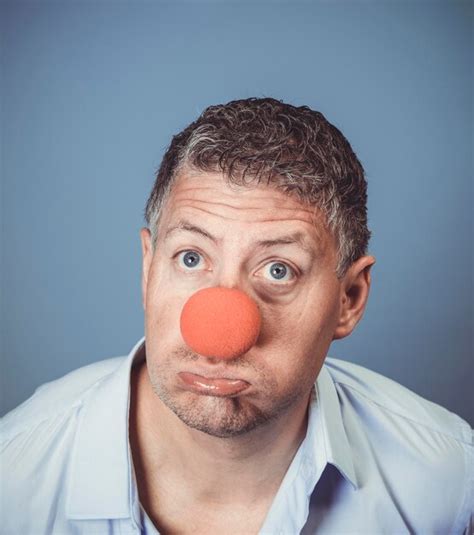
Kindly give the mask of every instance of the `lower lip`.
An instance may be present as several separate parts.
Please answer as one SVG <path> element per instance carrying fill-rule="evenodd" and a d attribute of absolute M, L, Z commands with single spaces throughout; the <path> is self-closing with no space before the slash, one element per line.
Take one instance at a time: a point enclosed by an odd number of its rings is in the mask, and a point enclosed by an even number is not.
<path fill-rule="evenodd" d="M 234 380 L 223 378 L 217 378 L 213 379 L 204 377 L 199 375 L 187 372 L 181 372 L 177 374 L 186 387 L 190 390 L 197 393 L 213 396 L 229 396 L 237 394 L 248 388 L 251 385 L 247 382 L 242 380 Z"/>

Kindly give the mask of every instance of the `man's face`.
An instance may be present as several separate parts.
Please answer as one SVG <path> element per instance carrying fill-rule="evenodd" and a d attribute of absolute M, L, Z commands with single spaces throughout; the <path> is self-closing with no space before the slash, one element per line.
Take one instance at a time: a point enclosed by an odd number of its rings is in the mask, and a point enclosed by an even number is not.
<path fill-rule="evenodd" d="M 144 266 L 143 280 L 147 366 L 152 387 L 163 403 L 189 426 L 215 436 L 228 437 L 242 434 L 276 418 L 307 399 L 325 357 L 339 319 L 340 283 L 335 274 L 337 259 L 334 241 L 321 223 L 314 223 L 314 213 L 298 200 L 267 186 L 247 188 L 229 187 L 219 173 L 201 173 L 185 171 L 180 175 L 164 208 L 158 231 L 156 250 L 152 256 L 149 231 L 143 230 Z M 199 289 L 215 286 L 235 287 L 247 293 L 258 304 L 262 319 L 261 332 L 256 344 L 246 353 L 231 361 L 208 358 L 195 353 L 185 344 L 180 331 L 180 315 L 185 302 Z M 251 386 L 237 395 L 221 397 L 195 393 L 183 388 L 177 373 L 188 372 L 205 375 L 218 369 L 225 376 L 246 380 Z"/>

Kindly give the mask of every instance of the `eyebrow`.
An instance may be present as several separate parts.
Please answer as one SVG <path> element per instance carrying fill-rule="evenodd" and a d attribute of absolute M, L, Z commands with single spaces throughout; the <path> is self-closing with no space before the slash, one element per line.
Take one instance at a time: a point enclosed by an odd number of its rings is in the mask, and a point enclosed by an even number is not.
<path fill-rule="evenodd" d="M 314 254 L 304 237 L 304 233 L 300 231 L 297 231 L 290 234 L 283 235 L 276 238 L 258 241 L 256 245 L 261 248 L 269 248 L 278 245 L 296 245 L 311 255 Z M 171 234 L 180 231 L 186 231 L 196 233 L 203 236 L 217 244 L 221 241 L 206 230 L 185 220 L 179 220 L 177 224 L 168 229 L 165 234 L 164 239 L 168 239 Z"/>

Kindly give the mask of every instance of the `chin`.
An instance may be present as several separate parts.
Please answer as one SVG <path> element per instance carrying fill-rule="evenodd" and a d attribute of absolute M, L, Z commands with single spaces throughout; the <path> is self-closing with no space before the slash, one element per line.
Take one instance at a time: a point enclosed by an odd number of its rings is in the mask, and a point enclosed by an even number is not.
<path fill-rule="evenodd" d="M 174 379 L 174 373 L 166 372 L 162 370 L 155 369 L 151 375 L 153 390 L 167 408 L 183 423 L 189 428 L 200 431 L 210 436 L 221 438 L 231 438 L 246 434 L 263 427 L 276 420 L 288 411 L 301 397 L 301 392 L 294 389 L 284 395 L 276 397 L 275 385 L 271 382 L 257 392 L 249 396 L 245 393 L 229 396 L 214 396 L 197 393 L 181 389 Z"/>
<path fill-rule="evenodd" d="M 175 396 L 160 395 L 162 402 L 188 427 L 218 438 L 230 438 L 248 433 L 272 420 L 273 416 L 262 411 L 243 397 L 220 397 L 200 395 L 186 392 Z"/>

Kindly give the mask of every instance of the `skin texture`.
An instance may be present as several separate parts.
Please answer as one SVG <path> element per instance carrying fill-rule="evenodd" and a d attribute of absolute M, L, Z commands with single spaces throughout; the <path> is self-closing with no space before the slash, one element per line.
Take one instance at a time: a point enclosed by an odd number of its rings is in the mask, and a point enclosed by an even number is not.
<path fill-rule="evenodd" d="M 219 173 L 200 173 L 183 170 L 165 206 L 159 225 L 157 246 L 154 253 L 148 229 L 141 229 L 143 260 L 142 287 L 145 316 L 146 363 L 133 370 L 130 421 L 130 438 L 141 503 L 162 533 L 253 533 L 259 530 L 284 475 L 306 432 L 307 410 L 310 393 L 332 340 L 348 336 L 363 315 L 370 288 L 370 267 L 376 262 L 372 256 L 364 256 L 354 263 L 341 281 L 335 275 L 337 260 L 334 240 L 314 213 L 298 200 L 267 186 L 248 188 L 229 187 Z M 257 343 L 246 353 L 225 361 L 196 354 L 183 341 L 179 327 L 180 313 L 187 299 L 200 288 L 223 286 L 243 290 L 258 304 L 263 320 Z M 204 375 L 211 373 L 243 379 L 251 386 L 233 398 L 202 395 L 184 389 L 177 375 L 181 370 Z M 297 231 L 302 233 L 304 245 L 278 244 L 267 247 L 258 246 L 257 242 L 287 236 Z M 189 230 L 177 230 L 167 234 L 181 219 L 201 228 L 216 240 Z M 199 253 L 192 268 L 183 261 L 186 251 Z M 274 277 L 275 262 L 288 266 L 282 279 Z"/>

